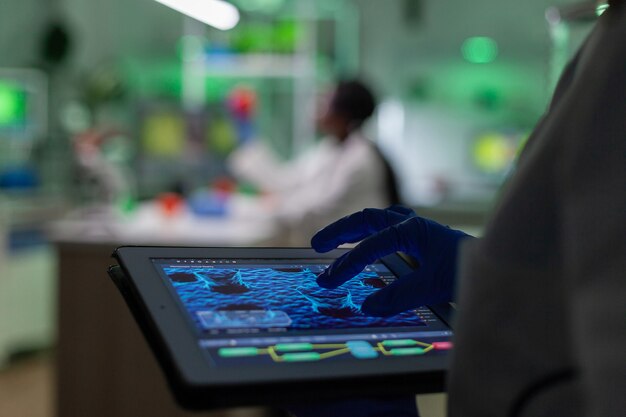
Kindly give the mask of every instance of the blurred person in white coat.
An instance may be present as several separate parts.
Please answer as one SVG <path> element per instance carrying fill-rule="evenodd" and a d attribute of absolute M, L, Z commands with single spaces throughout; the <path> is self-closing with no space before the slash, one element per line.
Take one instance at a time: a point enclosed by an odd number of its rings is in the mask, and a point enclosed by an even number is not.
<path fill-rule="evenodd" d="M 261 142 L 252 142 L 237 150 L 230 158 L 229 165 L 232 172 L 238 179 L 248 181 L 267 193 L 266 205 L 274 218 L 297 233 L 291 238 L 297 242 L 299 235 L 307 244 L 311 234 L 332 220 L 364 207 L 385 207 L 399 202 L 395 176 L 389 164 L 374 143 L 363 135 L 362 126 L 372 115 L 377 107 L 375 97 L 365 84 L 357 80 L 339 82 L 332 92 L 318 119 L 318 127 L 325 136 L 315 146 L 291 161 L 281 162 Z"/>

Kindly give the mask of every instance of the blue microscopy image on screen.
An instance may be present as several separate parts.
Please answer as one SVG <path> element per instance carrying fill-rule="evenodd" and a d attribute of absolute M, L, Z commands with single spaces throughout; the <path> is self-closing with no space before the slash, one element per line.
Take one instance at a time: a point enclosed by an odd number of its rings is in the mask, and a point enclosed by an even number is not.
<path fill-rule="evenodd" d="M 366 297 L 384 285 L 376 271 L 364 271 L 349 282 L 334 290 L 321 289 L 315 281 L 317 275 L 308 268 L 283 268 L 267 266 L 242 267 L 196 268 L 169 266 L 162 265 L 163 270 L 199 328 L 203 330 L 252 328 L 267 329 L 273 327 L 281 327 L 293 330 L 322 329 L 339 329 L 365 327 L 396 327 L 425 325 L 414 312 L 408 311 L 389 318 L 369 317 L 361 313 L 360 306 Z"/>

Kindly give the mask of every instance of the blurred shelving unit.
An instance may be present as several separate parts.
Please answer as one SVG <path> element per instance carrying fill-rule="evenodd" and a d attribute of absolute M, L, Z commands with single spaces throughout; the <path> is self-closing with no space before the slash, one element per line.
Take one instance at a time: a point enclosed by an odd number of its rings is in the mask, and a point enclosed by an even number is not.
<path fill-rule="evenodd" d="M 358 71 L 359 63 L 359 25 L 358 10 L 349 2 L 295 0 L 288 2 L 276 1 L 272 13 L 263 13 L 262 8 L 245 12 L 243 26 L 247 22 L 289 20 L 300 23 L 295 37 L 292 51 L 235 52 L 229 51 L 206 52 L 208 30 L 205 25 L 192 19 L 185 19 L 183 41 L 181 46 L 182 68 L 182 99 L 184 108 L 192 112 L 207 105 L 206 86 L 219 79 L 240 80 L 259 80 L 266 83 L 277 82 L 289 82 L 291 112 L 276 118 L 282 123 L 291 125 L 290 139 L 280 141 L 279 146 L 287 146 L 291 150 L 286 154 L 297 153 L 306 147 L 315 137 L 314 116 L 316 112 L 316 94 L 321 81 L 332 79 L 338 74 L 353 74 Z M 331 43 L 333 57 L 323 65 L 318 59 L 324 47 L 321 43 Z M 332 39 L 328 42 L 320 42 L 321 38 L 327 40 L 329 32 Z M 332 30 L 324 30 L 330 25 Z M 232 2 L 236 4 L 250 2 Z"/>
<path fill-rule="evenodd" d="M 190 192 L 207 185 L 226 172 L 226 159 L 231 151 L 251 138 L 261 140 L 282 159 L 292 158 L 313 143 L 316 135 L 315 118 L 319 93 L 339 76 L 357 75 L 360 67 L 359 32 L 359 10 L 351 1 L 267 0 L 232 0 L 241 10 L 241 21 L 235 28 L 224 32 L 184 16 L 174 54 L 166 56 L 125 57 L 120 70 L 127 82 L 126 113 L 132 115 L 132 136 L 137 139 L 135 165 L 139 198 L 150 198 L 164 191 Z M 242 118 L 233 102 L 244 103 L 246 115 Z M 251 4 L 262 5 L 251 9 Z"/>

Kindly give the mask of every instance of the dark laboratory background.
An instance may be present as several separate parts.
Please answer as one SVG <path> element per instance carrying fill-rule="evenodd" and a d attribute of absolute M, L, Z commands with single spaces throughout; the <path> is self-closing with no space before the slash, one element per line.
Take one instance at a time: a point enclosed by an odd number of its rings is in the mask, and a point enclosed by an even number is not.
<path fill-rule="evenodd" d="M 319 99 L 339 79 L 359 77 L 375 91 L 379 106 L 363 131 L 374 141 L 395 172 L 401 201 L 426 216 L 477 235 L 531 130 L 544 111 L 559 74 L 603 8 L 580 0 L 314 0 L 229 0 L 239 14 L 233 28 L 221 29 L 187 16 L 154 0 L 1 0 L 0 5 L 0 416 L 188 416 L 175 406 L 150 353 L 105 273 L 113 247 L 123 244 L 210 246 L 289 246 L 306 244 L 306 236 L 274 219 L 263 188 L 232 176 L 227 160 L 250 140 L 262 143 L 283 164 L 296 159 L 320 139 L 314 122 Z M 443 395 L 421 398 L 424 416 L 443 416 Z M 274 411 L 253 408 L 207 413 L 216 416 L 265 416 Z"/>

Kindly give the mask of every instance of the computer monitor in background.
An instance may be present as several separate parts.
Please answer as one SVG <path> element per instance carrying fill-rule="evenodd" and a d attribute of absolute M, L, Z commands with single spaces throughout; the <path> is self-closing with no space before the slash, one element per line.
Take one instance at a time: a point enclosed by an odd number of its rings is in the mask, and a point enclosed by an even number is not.
<path fill-rule="evenodd" d="M 0 139 L 36 140 L 44 135 L 47 129 L 47 83 L 45 74 L 39 71 L 30 69 L 6 69 L 0 68 Z"/>
<path fill-rule="evenodd" d="M 0 68 L 0 170 L 4 170 L 10 167 L 20 166 L 28 163 L 33 145 L 47 134 L 48 117 L 47 79 L 44 73 L 30 69 L 6 69 Z"/>

